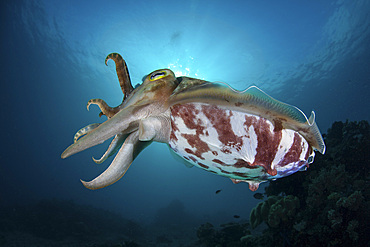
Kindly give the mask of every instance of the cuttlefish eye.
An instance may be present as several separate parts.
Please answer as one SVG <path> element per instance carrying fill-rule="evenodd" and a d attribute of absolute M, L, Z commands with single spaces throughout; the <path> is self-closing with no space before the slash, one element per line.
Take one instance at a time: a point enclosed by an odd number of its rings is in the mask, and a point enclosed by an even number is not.
<path fill-rule="evenodd" d="M 155 80 L 160 79 L 168 75 L 168 72 L 164 70 L 160 70 L 162 71 L 157 71 L 152 73 L 149 78 L 150 81 L 154 81 Z"/>

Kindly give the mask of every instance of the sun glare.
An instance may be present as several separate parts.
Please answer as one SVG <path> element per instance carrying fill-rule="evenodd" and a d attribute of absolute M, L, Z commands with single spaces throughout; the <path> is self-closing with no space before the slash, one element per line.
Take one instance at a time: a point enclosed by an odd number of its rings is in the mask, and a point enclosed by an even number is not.
<path fill-rule="evenodd" d="M 180 63 L 179 65 L 177 61 L 175 64 L 169 64 L 168 67 L 170 69 L 175 73 L 176 77 L 183 76 L 189 76 L 190 72 L 190 69 L 188 68 L 184 68 Z"/>

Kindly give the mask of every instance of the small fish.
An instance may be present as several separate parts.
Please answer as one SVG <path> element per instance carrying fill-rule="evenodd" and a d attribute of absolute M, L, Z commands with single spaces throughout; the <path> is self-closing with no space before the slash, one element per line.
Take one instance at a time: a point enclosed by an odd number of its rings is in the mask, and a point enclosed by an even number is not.
<path fill-rule="evenodd" d="M 256 193 L 252 196 L 256 199 L 262 200 L 264 197 L 265 196 L 261 193 Z"/>
<path fill-rule="evenodd" d="M 219 194 L 222 190 L 218 190 L 214 193 L 216 194 Z"/>
<path fill-rule="evenodd" d="M 239 215 L 235 215 L 232 217 L 236 218 L 240 218 L 240 216 Z"/>

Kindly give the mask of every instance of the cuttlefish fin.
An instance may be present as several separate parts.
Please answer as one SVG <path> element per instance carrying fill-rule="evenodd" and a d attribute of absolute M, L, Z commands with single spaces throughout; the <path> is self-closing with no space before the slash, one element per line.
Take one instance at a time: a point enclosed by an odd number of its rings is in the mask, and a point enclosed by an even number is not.
<path fill-rule="evenodd" d="M 108 168 L 100 175 L 91 181 L 87 182 L 82 180 L 81 181 L 86 188 L 93 190 L 103 188 L 112 184 L 119 180 L 126 172 L 129 167 L 133 161 L 141 151 L 146 147 L 152 142 L 143 142 L 139 141 L 139 134 L 137 130 L 128 136 L 118 152 L 116 156 Z"/>
<path fill-rule="evenodd" d="M 320 153 L 324 154 L 326 149 L 325 144 L 319 129 L 315 121 L 315 113 L 316 112 L 312 111 L 309 119 L 299 108 L 275 99 L 267 94 L 256 86 L 252 86 L 240 93 L 245 95 L 249 98 L 249 102 L 258 107 L 262 113 L 262 117 L 269 118 L 270 115 L 272 120 L 276 125 L 281 125 L 285 128 L 293 129 L 299 132 L 309 143 L 314 149 L 319 151 Z M 263 113 L 265 109 L 267 113 Z M 245 106 L 241 106 L 242 109 Z"/>
<path fill-rule="evenodd" d="M 92 158 L 95 163 L 99 164 L 103 163 L 106 159 L 115 154 L 120 148 L 124 142 L 128 135 L 126 134 L 117 134 L 112 141 L 107 150 L 101 158 L 99 159 Z"/>
<path fill-rule="evenodd" d="M 180 163 L 184 164 L 187 168 L 191 168 L 195 166 L 189 162 L 185 159 L 179 156 L 179 154 L 175 152 L 172 148 L 169 148 L 170 153 L 173 157 L 174 159 Z"/>
<path fill-rule="evenodd" d="M 320 152 L 320 153 L 324 154 L 326 150 L 326 147 L 323 139 L 319 129 L 315 121 L 315 113 L 316 112 L 312 111 L 310 116 L 308 120 L 309 129 L 310 129 L 309 133 L 311 133 L 314 138 L 317 142 L 317 147 L 314 148 Z"/>

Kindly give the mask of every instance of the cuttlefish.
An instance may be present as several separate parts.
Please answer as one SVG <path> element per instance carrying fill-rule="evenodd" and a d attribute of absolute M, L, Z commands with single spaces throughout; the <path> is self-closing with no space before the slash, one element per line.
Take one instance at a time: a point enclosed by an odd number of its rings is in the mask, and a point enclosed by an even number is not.
<path fill-rule="evenodd" d="M 99 106 L 101 111 L 100 116 L 105 115 L 108 119 L 101 124 L 97 123 L 91 124 L 79 130 L 74 137 L 74 143 L 60 155 L 63 159 L 114 137 L 107 150 L 100 159 L 92 159 L 97 163 L 101 163 L 111 156 L 116 154 L 110 166 L 100 175 L 90 182 L 81 181 L 86 188 L 97 189 L 113 184 L 120 179 L 140 152 L 153 142 L 166 143 L 175 155 L 181 157 L 189 167 L 196 166 L 207 171 L 230 178 L 234 183 L 247 182 L 252 191 L 258 190 L 259 183 L 287 176 L 301 170 L 305 170 L 313 160 L 316 150 L 324 155 L 325 145 L 315 120 L 315 114 L 313 110 L 309 118 L 297 107 L 281 102 L 271 97 L 254 85 L 243 91 L 236 90 L 224 83 L 217 83 L 184 76 L 178 77 L 169 69 L 156 70 L 145 77 L 140 85 L 134 88 L 131 83 L 127 66 L 123 58 L 117 52 L 107 55 L 105 63 L 110 59 L 114 61 L 121 88 L 124 95 L 122 103 L 116 107 L 110 107 L 103 99 L 92 99 L 87 104 L 87 109 L 93 104 Z"/>

